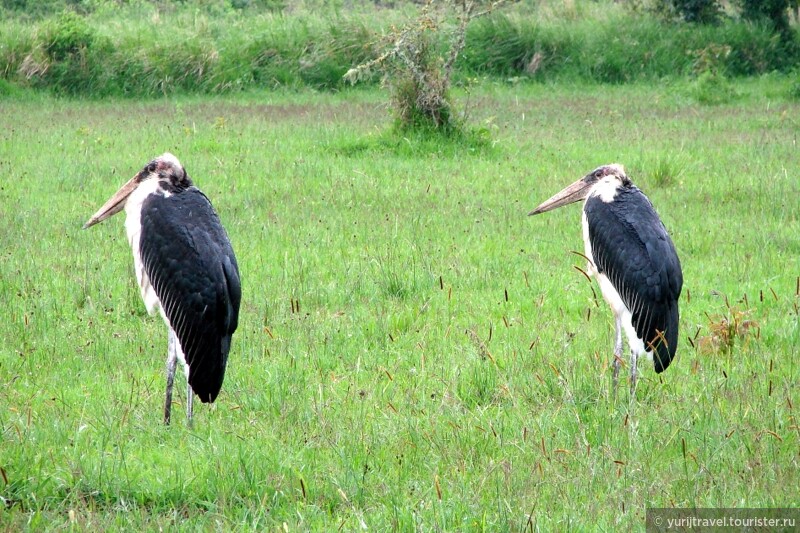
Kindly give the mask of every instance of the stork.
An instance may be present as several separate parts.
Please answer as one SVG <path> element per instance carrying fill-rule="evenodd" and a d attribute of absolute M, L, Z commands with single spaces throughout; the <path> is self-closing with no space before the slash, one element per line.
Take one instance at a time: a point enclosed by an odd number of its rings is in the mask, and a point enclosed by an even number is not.
<path fill-rule="evenodd" d="M 650 201 L 629 179 L 622 165 L 611 164 L 598 168 L 553 196 L 528 214 L 535 215 L 584 199 L 582 226 L 589 275 L 596 277 L 604 298 L 610 306 L 614 315 L 616 328 L 613 365 L 613 386 L 616 390 L 623 348 L 622 331 L 626 334 L 630 350 L 631 395 L 635 392 L 638 358 L 644 354 L 653 360 L 656 373 L 661 373 L 669 366 L 675 355 L 678 341 L 679 310 L 678 303 L 683 281 L 680 262 L 673 243 Z"/>
<path fill-rule="evenodd" d="M 170 424 L 173 385 L 177 362 L 181 361 L 187 380 L 187 419 L 191 425 L 193 393 L 204 403 L 214 402 L 222 386 L 233 333 L 237 329 L 241 292 L 238 265 L 228 237 L 208 198 L 195 186 L 176 157 L 168 152 L 150 162 L 110 198 L 84 225 L 84 230 L 125 209 L 126 215 L 126 232 L 133 254 L 135 273 L 146 308 L 151 315 L 158 311 L 168 326 L 167 376 L 164 422 Z"/>

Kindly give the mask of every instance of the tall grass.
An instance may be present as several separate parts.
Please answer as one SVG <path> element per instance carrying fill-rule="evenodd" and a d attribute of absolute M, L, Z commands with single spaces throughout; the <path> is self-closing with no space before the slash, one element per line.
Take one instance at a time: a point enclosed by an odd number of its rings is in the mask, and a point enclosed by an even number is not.
<path fill-rule="evenodd" d="M 304 86 L 319 89 L 332 89 L 342 85 L 341 77 L 349 67 L 370 57 L 375 28 L 368 30 L 365 19 L 355 16 L 347 19 L 309 16 L 304 18 L 268 13 L 247 17 L 229 14 L 216 19 L 204 13 L 141 14 L 132 18 L 112 15 L 83 17 L 68 13 L 37 23 L 11 21 L 0 30 L 0 65 L 4 77 L 15 83 L 62 93 L 101 96 L 109 95 L 150 96 L 177 93 L 218 93 L 257 88 Z M 78 33 L 84 40 L 75 46 L 70 41 Z M 53 53 L 58 48 L 67 49 L 66 54 Z M 379 24 L 389 24 L 385 18 Z"/>
<path fill-rule="evenodd" d="M 728 74 L 738 76 L 758 74 L 791 67 L 797 60 L 797 56 L 787 52 L 786 44 L 766 27 L 731 20 L 716 26 L 670 23 L 650 17 L 620 13 L 601 19 L 561 20 L 540 22 L 531 17 L 499 14 L 476 21 L 470 28 L 463 58 L 464 67 L 470 72 L 506 76 L 528 76 L 538 79 L 553 79 L 566 78 L 609 83 L 618 83 L 644 79 L 679 78 L 693 73 L 694 54 L 710 46 L 729 46 L 732 52 L 722 65 Z"/>
<path fill-rule="evenodd" d="M 376 56 L 380 39 L 391 25 L 407 20 L 413 8 L 406 5 L 399 9 L 358 7 L 347 11 L 326 6 L 298 13 L 290 11 L 200 9 L 192 4 L 165 10 L 150 4 L 136 3 L 117 9 L 105 9 L 83 16 L 67 12 L 40 20 L 8 19 L 0 28 L 0 77 L 15 85 L 49 90 L 58 93 L 99 96 L 109 95 L 150 96 L 179 93 L 223 93 L 256 88 L 287 87 L 309 87 L 321 90 L 342 90 L 342 75 L 351 67 Z M 781 40 L 766 27 L 732 20 L 713 27 L 665 22 L 645 13 L 632 12 L 612 3 L 575 2 L 575 9 L 519 6 L 474 22 L 469 28 L 466 47 L 456 68 L 461 78 L 477 75 L 542 79 L 567 79 L 617 83 L 636 80 L 683 76 L 692 73 L 694 56 L 708 47 L 726 46 L 732 49 L 724 64 L 726 75 L 741 76 L 790 69 L 798 63 L 800 48 L 792 41 Z"/>
<path fill-rule="evenodd" d="M 387 118 L 379 90 L 331 94 L 307 92 L 89 102 L 47 97 L 4 102 L 0 118 L 0 432 L 0 530 L 417 530 L 470 531 L 641 530 L 647 506 L 798 507 L 800 475 L 798 416 L 800 401 L 800 258 L 796 134 L 800 102 L 785 99 L 785 79 L 732 80 L 741 98 L 713 108 L 695 104 L 681 85 L 487 84 L 473 89 L 476 122 L 494 125 L 491 145 L 466 139 L 394 137 L 378 134 Z M 222 393 L 213 406 L 196 404 L 194 428 L 177 415 L 168 429 L 161 424 L 167 334 L 160 318 L 146 316 L 133 275 L 121 214 L 88 232 L 79 229 L 88 216 L 150 157 L 168 149 L 177 154 L 198 186 L 213 200 L 237 253 L 244 286 L 240 320 Z M 613 323 L 609 310 L 573 265 L 582 266 L 579 205 L 535 219 L 525 216 L 531 208 L 591 167 L 620 161 L 655 204 L 679 251 L 685 274 L 678 359 L 660 376 L 643 360 L 636 401 L 610 394 Z"/>

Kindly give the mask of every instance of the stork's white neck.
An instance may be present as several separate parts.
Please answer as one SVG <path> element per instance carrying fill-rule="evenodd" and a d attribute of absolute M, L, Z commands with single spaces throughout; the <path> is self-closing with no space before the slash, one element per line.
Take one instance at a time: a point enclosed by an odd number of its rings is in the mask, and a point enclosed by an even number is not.
<path fill-rule="evenodd" d="M 153 314 L 159 307 L 159 301 L 149 281 L 142 262 L 140 249 L 141 221 L 142 206 L 146 198 L 152 194 L 159 194 L 168 197 L 172 194 L 159 187 L 159 179 L 148 179 L 141 184 L 129 195 L 125 205 L 126 219 L 125 224 L 127 237 L 132 250 L 137 281 L 140 287 L 142 298 L 149 313 Z"/>
<path fill-rule="evenodd" d="M 150 178 L 142 182 L 130 195 L 126 201 L 125 209 L 127 217 L 130 217 L 134 212 L 138 215 L 141 211 L 142 204 L 149 195 L 154 193 L 161 194 L 167 197 L 171 195 L 169 192 L 160 187 L 160 183 L 158 179 L 154 178 Z"/>
<path fill-rule="evenodd" d="M 616 178 L 612 176 L 606 176 L 596 183 L 592 188 L 588 196 L 591 197 L 599 197 L 603 202 L 608 203 L 613 202 L 621 182 Z"/>

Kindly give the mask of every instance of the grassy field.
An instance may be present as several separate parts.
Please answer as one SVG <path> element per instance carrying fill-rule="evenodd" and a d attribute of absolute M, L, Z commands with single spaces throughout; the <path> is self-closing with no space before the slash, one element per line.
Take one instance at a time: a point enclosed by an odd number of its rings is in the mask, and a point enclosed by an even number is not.
<path fill-rule="evenodd" d="M 0 116 L 0 300 L 0 505 L 0 527 L 7 530 L 118 529 L 400 530 L 485 531 L 642 530 L 647 506 L 797 507 L 800 478 L 800 353 L 800 197 L 799 102 L 788 98 L 788 81 L 775 77 L 734 83 L 739 97 L 727 105 L 698 105 L 688 85 L 661 86 L 484 85 L 458 98 L 473 105 L 469 121 L 483 133 L 467 139 L 398 138 L 386 133 L 389 115 L 380 92 L 354 91 L 337 95 L 269 93 L 146 101 L 79 102 L 35 97 L 3 101 Z M 243 280 L 242 312 L 222 393 L 214 406 L 195 404 L 195 427 L 185 425 L 182 375 L 172 427 L 161 424 L 167 337 L 161 318 L 146 316 L 135 281 L 121 216 L 83 232 L 81 224 L 150 158 L 168 150 L 176 154 L 218 209 L 236 250 Z M 610 392 L 613 321 L 598 292 L 573 266 L 583 266 L 578 205 L 531 219 L 525 215 L 538 203 L 599 164 L 625 163 L 632 179 L 649 195 L 673 237 L 684 267 L 679 357 L 663 375 L 644 362 L 635 401 L 622 386 L 616 400 Z"/>

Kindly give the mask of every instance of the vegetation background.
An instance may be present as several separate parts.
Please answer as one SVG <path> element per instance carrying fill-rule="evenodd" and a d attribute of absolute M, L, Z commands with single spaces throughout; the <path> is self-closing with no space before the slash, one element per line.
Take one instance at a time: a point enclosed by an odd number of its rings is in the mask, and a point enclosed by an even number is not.
<path fill-rule="evenodd" d="M 421 530 L 462 531 L 643 530 L 648 507 L 800 507 L 800 427 L 797 420 L 800 332 L 800 161 L 796 15 L 784 2 L 785 27 L 767 15 L 746 11 L 747 3 L 567 1 L 510 4 L 470 23 L 450 92 L 462 125 L 458 135 L 392 127 L 392 113 L 380 70 L 353 87 L 341 80 L 347 69 L 374 58 L 421 9 L 410 3 L 123 2 L 3 0 L 0 30 L 0 504 L 0 527 L 9 530 Z M 131 272 L 131 256 L 119 217 L 83 232 L 80 225 L 143 164 L 166 149 L 175 153 L 218 210 L 239 258 L 244 288 L 242 314 L 223 391 L 214 406 L 197 405 L 192 429 L 176 413 L 171 427 L 161 425 L 167 333 L 159 317 L 147 317 Z M 528 219 L 530 208 L 601 163 L 621 162 L 655 205 L 676 243 L 685 272 L 678 360 L 661 376 L 643 362 L 637 398 L 609 391 L 613 323 L 595 288 L 575 267 L 582 267 L 578 206 Z M 430 34 L 435 51 L 453 26 Z"/>
<path fill-rule="evenodd" d="M 6 14 L 0 30 L 0 76 L 5 82 L 4 93 L 15 87 L 44 88 L 58 94 L 90 96 L 160 96 L 181 93 L 227 93 L 253 89 L 310 87 L 319 90 L 341 90 L 346 86 L 342 78 L 348 69 L 376 56 L 386 35 L 418 13 L 420 5 L 409 2 L 283 2 L 279 0 L 206 0 L 163 2 L 147 0 L 1 0 Z M 800 52 L 795 32 L 736 4 L 723 5 L 711 0 L 673 0 L 606 2 L 569 0 L 509 3 L 488 16 L 477 19 L 467 28 L 466 45 L 456 67 L 456 84 L 469 84 L 476 76 L 543 81 L 567 79 L 613 84 L 641 80 L 656 82 L 714 71 L 726 76 L 747 76 L 795 70 Z M 432 32 L 434 48 L 449 36 L 449 27 Z M 790 10 L 783 8 L 781 21 L 788 23 Z M 705 23 L 687 23 L 684 19 L 701 18 Z"/>

